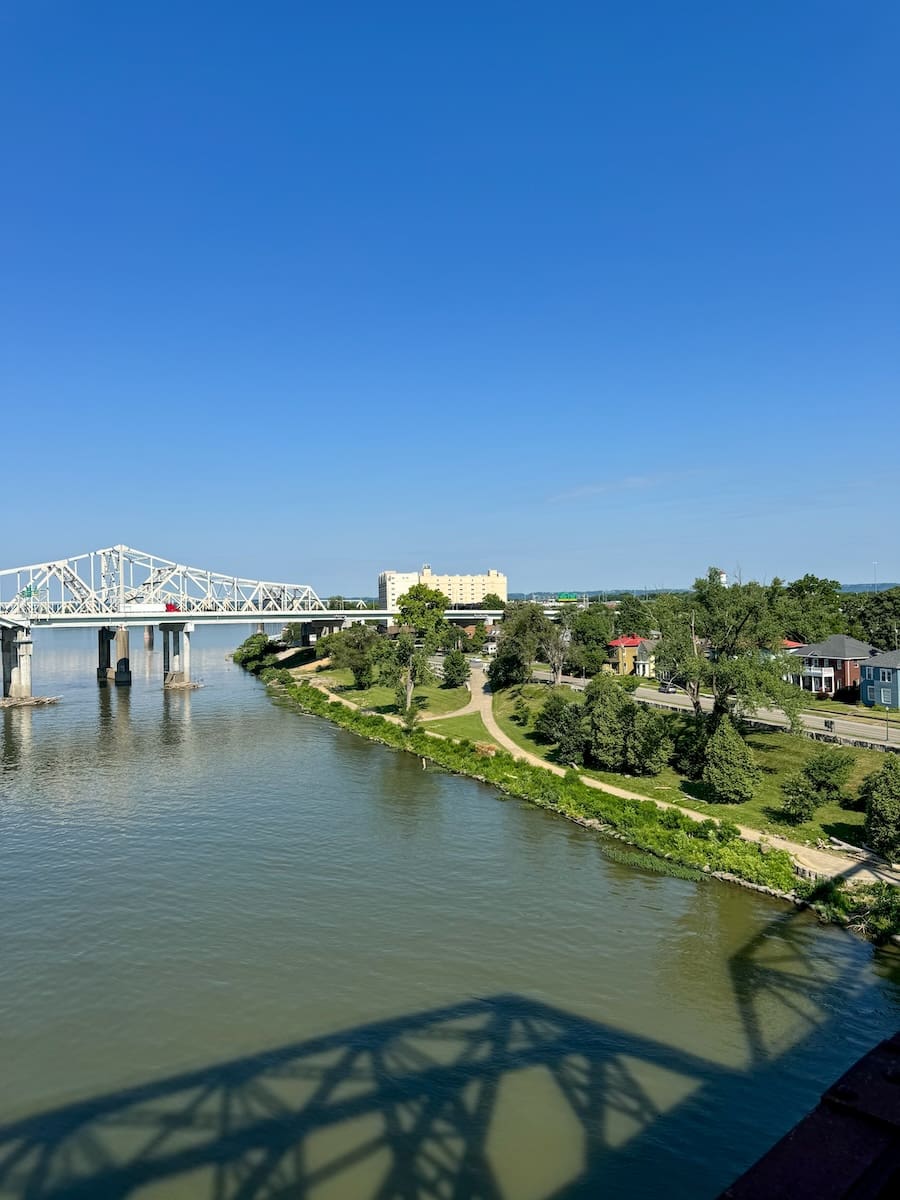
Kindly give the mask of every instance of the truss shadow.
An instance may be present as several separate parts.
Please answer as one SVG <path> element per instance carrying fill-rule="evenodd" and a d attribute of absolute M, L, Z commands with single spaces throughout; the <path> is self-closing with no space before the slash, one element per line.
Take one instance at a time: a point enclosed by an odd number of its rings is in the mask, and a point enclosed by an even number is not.
<path fill-rule="evenodd" d="M 540 1172 L 561 1157 L 562 1178 L 529 1179 L 528 1194 L 549 1197 L 593 1196 L 604 1181 L 611 1157 L 671 1112 L 653 1089 L 660 1072 L 677 1083 L 671 1107 L 730 1072 L 711 1062 L 521 997 L 499 996 L 358 1027 L 64 1106 L 0 1128 L 0 1196 L 25 1200 L 109 1200 L 137 1196 L 190 1196 L 202 1200 L 277 1200 L 318 1195 L 401 1198 L 502 1197 L 520 1195 L 521 1171 Z M 523 1160 L 522 1127 L 534 1133 L 534 1166 Z M 560 1138 L 568 1151 L 557 1155 Z"/>

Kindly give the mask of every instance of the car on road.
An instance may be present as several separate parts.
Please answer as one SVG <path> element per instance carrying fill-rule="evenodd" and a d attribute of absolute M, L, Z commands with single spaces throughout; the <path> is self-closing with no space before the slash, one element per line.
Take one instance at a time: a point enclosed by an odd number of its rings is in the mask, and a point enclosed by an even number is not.
<path fill-rule="evenodd" d="M 665 681 L 660 685 L 659 691 L 664 694 L 671 694 L 676 693 L 678 689 L 672 681 Z"/>

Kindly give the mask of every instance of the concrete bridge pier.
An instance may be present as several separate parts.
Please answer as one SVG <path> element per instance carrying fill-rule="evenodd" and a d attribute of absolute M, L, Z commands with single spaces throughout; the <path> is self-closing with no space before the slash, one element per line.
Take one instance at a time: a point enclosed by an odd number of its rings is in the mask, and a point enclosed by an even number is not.
<path fill-rule="evenodd" d="M 194 628 L 193 623 L 186 622 L 176 623 L 169 622 L 159 625 L 163 638 L 163 665 L 164 687 L 190 684 L 191 680 L 191 635 Z"/>
<path fill-rule="evenodd" d="M 154 626 L 149 625 L 144 628 L 144 645 L 145 649 L 153 650 L 154 646 Z"/>
<path fill-rule="evenodd" d="M 110 672 L 116 686 L 131 686 L 132 680 L 132 675 L 130 667 L 130 639 L 127 627 L 122 626 L 115 632 L 116 654 L 116 663 L 115 670 Z"/>
<path fill-rule="evenodd" d="M 0 647 L 0 661 L 2 661 L 2 697 L 13 699 L 30 699 L 32 695 L 32 657 L 33 645 L 29 628 L 3 628 L 0 632 L 2 643 Z"/>
<path fill-rule="evenodd" d="M 107 627 L 103 627 L 98 630 L 98 655 L 97 678 L 98 683 L 105 686 L 110 676 L 111 670 L 111 643 L 116 635 Z"/>

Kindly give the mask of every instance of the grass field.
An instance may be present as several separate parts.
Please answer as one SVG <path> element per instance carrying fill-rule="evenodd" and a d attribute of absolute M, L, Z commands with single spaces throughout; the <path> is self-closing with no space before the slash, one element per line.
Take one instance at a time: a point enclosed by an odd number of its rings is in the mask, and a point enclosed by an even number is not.
<path fill-rule="evenodd" d="M 389 688 L 376 684 L 368 689 L 358 690 L 354 687 L 352 673 L 347 669 L 329 669 L 314 674 L 313 678 L 359 706 L 383 715 L 398 713 L 393 687 Z M 469 692 L 465 687 L 448 689 L 435 685 L 427 685 L 414 689 L 414 699 L 423 700 L 422 711 L 434 715 L 451 713 L 465 706 L 469 700 Z"/>
<path fill-rule="evenodd" d="M 657 799 L 666 800 L 707 815 L 730 820 L 754 828 L 776 832 L 800 841 L 832 836 L 860 845 L 863 835 L 864 812 L 856 808 L 845 808 L 835 804 L 823 805 L 812 821 L 796 825 L 786 822 L 781 815 L 782 796 L 780 786 L 783 780 L 801 768 L 818 746 L 813 740 L 783 732 L 752 732 L 747 739 L 761 772 L 761 782 L 753 799 L 743 804 L 727 805 L 708 801 L 709 791 L 705 784 L 688 780 L 669 767 L 656 777 L 636 777 L 585 769 L 584 774 Z M 512 716 L 519 695 L 525 698 L 532 712 L 532 721 L 549 691 L 544 685 L 524 685 L 494 695 L 493 713 L 502 730 L 522 748 L 553 762 L 553 747 L 539 741 L 529 726 L 524 728 Z M 852 749 L 856 764 L 847 790 L 854 799 L 863 778 L 882 764 L 882 752 Z M 669 719 L 676 723 L 686 718 L 673 713 Z"/>
<path fill-rule="evenodd" d="M 455 717 L 451 716 L 427 723 L 424 728 L 454 738 L 465 738 L 475 742 L 493 742 L 487 730 L 479 713 L 470 713 L 463 716 Z"/>

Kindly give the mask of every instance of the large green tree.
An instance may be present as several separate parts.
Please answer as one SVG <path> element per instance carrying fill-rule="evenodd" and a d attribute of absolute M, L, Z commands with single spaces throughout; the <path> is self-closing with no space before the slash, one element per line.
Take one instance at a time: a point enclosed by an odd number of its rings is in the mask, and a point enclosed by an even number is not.
<path fill-rule="evenodd" d="M 573 673 L 592 677 L 601 671 L 608 657 L 608 643 L 612 638 L 613 622 L 611 611 L 601 604 L 595 604 L 586 609 L 566 610 L 564 615 L 569 634 L 566 662 L 566 668 Z"/>
<path fill-rule="evenodd" d="M 452 688 L 461 687 L 467 682 L 470 676 L 470 670 L 469 663 L 465 655 L 459 650 L 452 650 L 443 658 L 442 670 L 444 687 Z"/>
<path fill-rule="evenodd" d="M 847 619 L 841 609 L 842 599 L 839 582 L 807 574 L 802 578 L 782 586 L 778 580 L 774 580 L 771 587 L 772 599 L 785 638 L 806 643 L 819 642 L 836 633 L 847 632 Z"/>
<path fill-rule="evenodd" d="M 440 638 L 446 624 L 444 613 L 449 604 L 449 599 L 437 589 L 433 589 L 424 584 L 418 583 L 411 586 L 409 590 L 398 598 L 398 624 L 411 629 L 416 636 L 424 641 L 429 649 L 436 649 L 440 643 Z"/>
<path fill-rule="evenodd" d="M 539 604 L 516 602 L 507 605 L 504 622 L 501 628 L 497 651 L 490 665 L 488 673 L 492 689 L 497 689 L 528 681 L 538 650 L 551 625 Z"/>
<path fill-rule="evenodd" d="M 666 764 L 673 750 L 666 717 L 636 703 L 626 688 L 612 675 L 603 672 L 594 678 L 585 690 L 584 705 L 585 751 L 590 763 L 602 769 L 641 775 L 656 775 Z"/>
<path fill-rule="evenodd" d="M 801 698 L 799 690 L 786 682 L 784 676 L 797 667 L 782 653 L 783 626 L 777 606 L 777 590 L 754 583 L 723 585 L 718 571 L 712 567 L 707 576 L 696 581 L 692 592 L 680 598 L 680 604 L 657 608 L 663 635 L 655 651 L 657 674 L 675 679 L 690 698 L 697 716 L 701 715 L 703 694 L 711 695 L 714 726 L 728 713 L 751 712 L 764 705 L 776 706 L 787 715 L 793 726 L 797 723 Z"/>
<path fill-rule="evenodd" d="M 383 655 L 384 641 L 371 626 L 357 623 L 345 630 L 338 631 L 320 639 L 316 646 L 316 657 L 330 657 L 332 665 L 338 668 L 348 669 L 352 672 L 356 688 L 365 689 L 373 684 L 379 660 Z"/>
<path fill-rule="evenodd" d="M 702 778 L 711 788 L 720 803 L 742 803 L 753 798 L 760 774 L 750 749 L 728 716 L 723 716 L 706 745 L 706 763 Z"/>
<path fill-rule="evenodd" d="M 632 634 L 642 637 L 648 637 L 653 627 L 651 607 L 634 594 L 629 594 L 622 597 L 616 612 L 616 627 L 620 634 Z"/>
<path fill-rule="evenodd" d="M 485 610 L 503 610 L 506 606 L 506 602 L 501 599 L 496 593 L 487 593 L 484 597 L 478 607 Z"/>
<path fill-rule="evenodd" d="M 867 842 L 879 853 L 890 859 L 900 857 L 900 757 L 892 753 L 886 753 L 881 767 L 865 779 L 859 792 L 866 805 L 865 833 Z"/>

